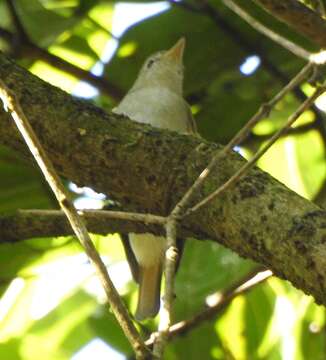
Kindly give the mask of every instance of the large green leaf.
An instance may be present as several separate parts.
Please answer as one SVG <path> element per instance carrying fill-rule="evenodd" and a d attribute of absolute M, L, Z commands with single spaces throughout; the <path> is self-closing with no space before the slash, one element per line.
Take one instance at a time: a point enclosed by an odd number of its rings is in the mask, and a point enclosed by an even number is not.
<path fill-rule="evenodd" d="M 48 359 L 70 359 L 74 353 L 95 336 L 91 329 L 87 323 L 90 316 L 96 310 L 97 302 L 90 296 L 80 290 L 68 298 L 46 316 L 35 323 L 28 329 L 28 335 L 23 340 L 21 346 L 21 352 L 24 359 L 44 359 L 44 357 Z"/>
<path fill-rule="evenodd" d="M 259 350 L 260 345 L 264 340 L 269 342 L 263 338 L 267 335 L 267 328 L 273 315 L 275 300 L 275 294 L 266 282 L 251 291 L 245 296 L 245 310 L 244 314 L 245 318 L 245 333 L 247 358 L 253 359 L 260 359 Z"/>
<path fill-rule="evenodd" d="M 19 159 L 17 155 L 7 148 L 0 147 L 0 212 L 9 212 L 21 208 L 47 208 L 54 204 L 53 198 L 42 176 L 36 168 L 27 163 Z"/>
<path fill-rule="evenodd" d="M 299 325 L 301 329 L 298 340 L 298 342 L 300 345 L 300 350 L 298 348 L 298 353 L 301 352 L 302 356 L 302 359 L 309 359 L 312 353 L 315 360 L 323 360 L 325 357 L 325 351 L 326 335 L 324 330 L 326 325 L 325 308 L 319 305 L 319 307 L 311 302 L 306 309 L 306 313 Z"/>
<path fill-rule="evenodd" d="M 67 30 L 68 30 L 80 21 L 78 17 L 68 16 L 64 16 L 52 10 L 47 9 L 40 0 L 21 0 L 15 3 L 17 3 L 18 16 L 19 15 L 28 35 L 40 45 L 43 46 L 49 46 L 58 36 L 62 34 Z"/>
<path fill-rule="evenodd" d="M 107 307 L 102 307 L 97 310 L 97 312 L 89 319 L 89 323 L 95 333 L 101 338 L 109 344 L 118 351 L 127 355 L 133 353 L 129 343 L 124 334 L 113 314 L 109 312 Z"/>
<path fill-rule="evenodd" d="M 214 243 L 207 241 L 200 242 L 192 240 L 187 240 L 186 245 L 177 276 L 176 287 L 176 300 L 175 304 L 177 321 L 189 317 L 204 307 L 206 297 L 214 293 L 222 291 L 234 282 L 238 280 L 246 274 L 254 265 L 252 261 L 241 259 L 239 256 L 227 249 Z"/>
<path fill-rule="evenodd" d="M 187 359 L 191 360 L 204 359 L 225 359 L 224 354 L 225 356 L 219 337 L 215 331 L 213 322 L 208 322 L 191 330 L 186 336 L 180 336 L 175 338 L 167 348 L 166 359 L 168 360 Z"/>

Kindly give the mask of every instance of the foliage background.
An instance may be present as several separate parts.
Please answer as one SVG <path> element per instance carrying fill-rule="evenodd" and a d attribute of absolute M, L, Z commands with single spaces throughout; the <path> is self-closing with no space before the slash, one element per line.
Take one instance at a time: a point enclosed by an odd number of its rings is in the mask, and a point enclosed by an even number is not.
<path fill-rule="evenodd" d="M 130 87 L 144 59 L 152 52 L 170 47 L 182 35 L 188 40 L 185 58 L 185 96 L 192 106 L 201 135 L 209 140 L 225 143 L 241 128 L 262 103 L 269 100 L 303 65 L 302 61 L 258 33 L 228 10 L 217 0 L 205 2 L 208 6 L 195 11 L 196 2 L 183 2 L 191 7 L 165 3 L 165 11 L 139 22 L 122 34 L 112 25 L 131 15 L 117 1 L 81 0 L 15 0 L 15 8 L 26 34 L 20 33 L 8 8 L 8 1 L 2 0 L 0 4 L 0 48 L 39 77 L 78 96 L 86 97 L 109 110 Z M 130 356 L 131 350 L 119 327 L 105 306 L 103 294 L 80 247 L 72 237 L 29 239 L 18 244 L 0 244 L 0 357 L 4 359 L 81 359 L 89 348 L 96 359 L 119 358 L 115 350 L 124 358 Z M 325 309 L 287 283 L 276 278 L 271 278 L 245 295 L 239 296 L 208 322 L 203 323 L 184 336 L 173 339 L 167 349 L 166 359 L 326 359 Z M 306 111 L 292 133 L 281 139 L 257 164 L 299 194 L 311 200 L 322 199 L 325 170 L 326 133 L 321 120 L 323 113 L 319 111 Z M 188 240 L 177 281 L 176 320 L 188 319 L 202 309 L 207 295 L 227 289 L 249 273 L 256 265 L 213 243 Z M 56 204 L 37 169 L 18 157 L 13 151 L 0 146 L 0 212 L 9 213 L 19 208 L 54 208 Z M 131 281 L 118 235 L 99 236 L 94 234 L 93 238 L 129 308 L 135 310 L 136 288 Z M 283 100 L 271 114 L 258 125 L 240 149 L 247 158 L 263 144 L 267 137 L 275 132 L 298 105 L 304 94 L 310 94 L 311 86 L 307 83 Z M 314 45 L 295 33 L 249 1 L 239 0 L 240 5 L 275 31 L 311 50 L 317 50 Z M 106 79 L 106 88 L 99 92 L 80 83 L 84 78 L 65 71 L 58 58 L 87 71 L 93 70 Z M 89 204 L 97 206 L 105 203 L 104 196 L 69 185 L 80 207 Z M 246 72 L 242 66 L 254 55 L 259 64 L 256 69 Z M 46 55 L 37 54 L 36 46 L 57 57 L 51 67 Z M 143 328 L 144 334 L 156 327 L 156 321 L 149 321 Z M 110 61 L 106 61 L 114 44 L 118 47 Z"/>

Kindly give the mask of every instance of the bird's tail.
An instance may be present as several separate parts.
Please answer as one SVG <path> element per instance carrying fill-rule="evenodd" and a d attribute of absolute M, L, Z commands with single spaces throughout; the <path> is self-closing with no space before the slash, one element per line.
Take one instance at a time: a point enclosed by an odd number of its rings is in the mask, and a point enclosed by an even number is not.
<path fill-rule="evenodd" d="M 136 311 L 135 318 L 140 321 L 149 318 L 155 317 L 159 310 L 160 306 L 160 292 L 162 273 L 162 268 L 161 264 L 156 264 L 150 267 L 140 267 L 139 289 L 137 310 Z"/>

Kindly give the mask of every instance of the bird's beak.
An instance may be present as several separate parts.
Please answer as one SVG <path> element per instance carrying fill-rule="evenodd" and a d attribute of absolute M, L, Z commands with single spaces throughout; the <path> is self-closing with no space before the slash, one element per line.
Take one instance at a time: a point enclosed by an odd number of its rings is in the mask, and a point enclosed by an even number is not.
<path fill-rule="evenodd" d="M 185 45 L 186 42 L 184 37 L 183 37 L 178 40 L 178 41 L 174 46 L 165 52 L 164 56 L 165 58 L 174 61 L 172 62 L 177 62 L 181 63 L 182 62 Z"/>

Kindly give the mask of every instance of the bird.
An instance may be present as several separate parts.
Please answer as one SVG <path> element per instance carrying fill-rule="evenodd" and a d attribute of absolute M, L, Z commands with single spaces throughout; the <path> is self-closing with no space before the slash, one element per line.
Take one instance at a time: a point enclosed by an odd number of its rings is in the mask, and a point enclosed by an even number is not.
<path fill-rule="evenodd" d="M 156 52 L 146 59 L 133 85 L 118 105 L 113 109 L 114 113 L 127 116 L 132 120 L 141 123 L 146 123 L 158 128 L 168 129 L 185 134 L 197 134 L 196 125 L 189 105 L 183 97 L 183 79 L 184 75 L 183 56 L 186 42 L 183 36 L 168 50 Z M 126 237 L 122 236 L 122 240 L 130 268 L 134 279 L 139 285 L 138 300 L 135 319 L 139 321 L 155 317 L 159 311 L 160 305 L 160 291 L 166 242 L 166 238 L 148 233 L 140 234 L 131 233 Z"/>

